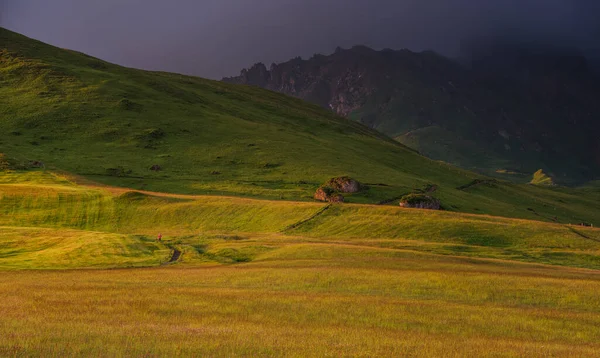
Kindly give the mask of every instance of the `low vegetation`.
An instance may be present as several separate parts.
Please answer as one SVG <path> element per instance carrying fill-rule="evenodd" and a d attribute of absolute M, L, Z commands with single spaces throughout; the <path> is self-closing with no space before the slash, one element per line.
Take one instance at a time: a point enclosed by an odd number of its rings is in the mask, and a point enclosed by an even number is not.
<path fill-rule="evenodd" d="M 423 194 L 410 194 L 403 196 L 400 200 L 400 206 L 407 208 L 431 209 L 436 210 L 441 209 L 441 204 L 439 200 L 431 196 Z"/>
<path fill-rule="evenodd" d="M 542 169 L 540 169 L 534 173 L 533 178 L 530 183 L 531 184 L 536 185 L 547 186 L 551 186 L 555 185 L 551 177 L 545 174 Z"/>
<path fill-rule="evenodd" d="M 422 356 L 486 356 L 498 351 L 511 356 L 594 356 L 600 350 L 599 339 L 598 291 L 600 284 L 596 271 L 425 253 L 407 249 L 370 246 L 367 241 L 349 243 L 261 235 L 238 239 L 214 236 L 180 241 L 194 242 L 195 248 L 184 252 L 181 263 L 157 269 L 79 271 L 7 271 L 0 275 L 1 309 L 4 323 L 0 326 L 0 352 L 10 356 L 46 355 L 129 356 L 151 355 L 270 356 L 400 356 L 412 353 Z"/>

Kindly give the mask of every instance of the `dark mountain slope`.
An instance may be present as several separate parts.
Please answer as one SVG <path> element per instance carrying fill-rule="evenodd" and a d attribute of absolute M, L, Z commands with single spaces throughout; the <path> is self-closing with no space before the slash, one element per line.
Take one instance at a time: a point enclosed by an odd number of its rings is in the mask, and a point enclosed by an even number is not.
<path fill-rule="evenodd" d="M 252 196 L 260 198 L 310 200 L 317 187 L 331 177 L 348 175 L 368 185 L 368 189 L 348 197 L 346 201 L 358 203 L 398 202 L 393 199 L 417 189 L 432 188 L 446 210 L 547 220 L 596 222 L 600 210 L 594 189 L 586 189 L 587 197 L 578 190 L 539 187 L 487 181 L 479 175 L 425 158 L 395 141 L 358 123 L 349 121 L 319 107 L 294 98 L 266 90 L 168 73 L 149 72 L 120 67 L 76 52 L 56 48 L 0 28 L 0 150 L 9 166 L 17 163 L 80 175 L 100 182 L 137 189 L 181 193 Z"/>
<path fill-rule="evenodd" d="M 262 64 L 257 64 L 237 77 L 223 79 L 227 82 L 254 85 L 305 99 L 396 138 L 430 157 L 491 174 L 501 169 L 529 174 L 541 168 L 563 183 L 575 183 L 592 179 L 599 175 L 600 167 L 600 80 L 589 67 L 585 58 L 570 52 L 522 47 L 492 47 L 473 53 L 468 66 L 430 52 L 415 53 L 407 50 L 395 51 L 390 50 L 376 51 L 360 46 L 347 50 L 339 49 L 330 56 L 317 55 L 308 60 L 296 59 L 267 68 Z"/>

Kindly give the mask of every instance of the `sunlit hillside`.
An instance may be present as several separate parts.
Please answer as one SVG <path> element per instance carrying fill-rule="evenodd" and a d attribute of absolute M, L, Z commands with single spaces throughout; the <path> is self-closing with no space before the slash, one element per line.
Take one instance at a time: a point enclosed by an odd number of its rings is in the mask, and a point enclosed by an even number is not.
<path fill-rule="evenodd" d="M 0 152 L 24 166 L 32 164 L 81 175 L 100 182 L 126 187 L 176 193 L 230 195 L 274 199 L 310 200 L 319 185 L 333 176 L 350 175 L 366 185 L 368 189 L 347 198 L 350 203 L 395 203 L 403 195 L 433 184 L 445 210 L 497 215 L 567 223 L 600 221 L 597 191 L 582 194 L 578 189 L 551 189 L 497 182 L 486 182 L 481 176 L 424 158 L 396 142 L 358 124 L 338 117 L 316 106 L 265 90 L 167 73 L 148 72 L 120 67 L 71 51 L 55 48 L 1 28 L 0 37 Z"/>

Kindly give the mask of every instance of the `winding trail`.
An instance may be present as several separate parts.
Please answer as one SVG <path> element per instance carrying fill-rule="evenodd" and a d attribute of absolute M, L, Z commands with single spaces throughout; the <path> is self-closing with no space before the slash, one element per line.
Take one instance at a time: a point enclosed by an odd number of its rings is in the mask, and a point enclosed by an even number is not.
<path fill-rule="evenodd" d="M 170 247 L 173 251 L 172 255 L 168 261 L 162 264 L 162 266 L 172 264 L 178 261 L 181 256 L 182 252 L 182 251 L 174 247 Z"/>
<path fill-rule="evenodd" d="M 173 249 L 173 254 L 169 262 L 170 263 L 176 262 L 180 257 L 182 253 L 181 251 L 175 248 Z"/>

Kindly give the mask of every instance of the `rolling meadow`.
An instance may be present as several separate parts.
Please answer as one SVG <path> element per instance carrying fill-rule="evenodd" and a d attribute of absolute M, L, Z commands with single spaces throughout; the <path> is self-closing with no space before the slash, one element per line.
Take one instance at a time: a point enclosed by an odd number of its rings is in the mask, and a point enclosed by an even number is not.
<path fill-rule="evenodd" d="M 354 204 L 330 204 L 141 192 L 100 185 L 79 185 L 62 176 L 41 172 L 23 174 L 5 174 L 0 189 L 0 285 L 1 299 L 0 351 L 3 356 L 172 356 L 176 355 L 245 356 L 486 356 L 497 351 L 503 356 L 597 356 L 600 321 L 600 229 L 488 216 Z M 169 262 L 176 250 L 180 255 L 175 262 Z M 155 241 L 158 231 L 164 235 L 162 242 Z"/>

